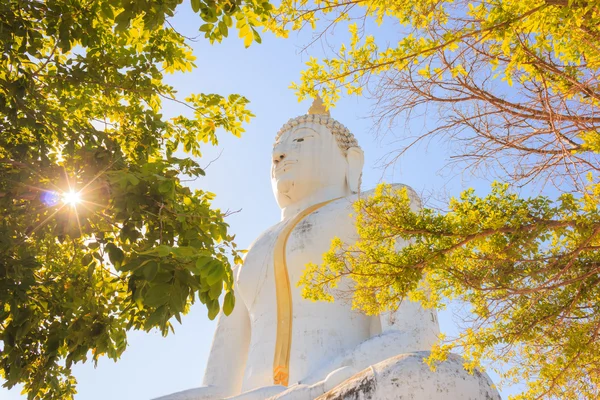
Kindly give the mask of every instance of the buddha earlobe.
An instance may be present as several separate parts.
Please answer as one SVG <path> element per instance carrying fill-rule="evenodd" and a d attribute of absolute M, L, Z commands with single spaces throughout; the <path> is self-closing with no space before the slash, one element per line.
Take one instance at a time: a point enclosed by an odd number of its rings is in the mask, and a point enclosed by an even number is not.
<path fill-rule="evenodd" d="M 352 193 L 357 193 L 359 190 L 362 175 L 362 171 L 364 163 L 364 154 L 362 150 L 358 147 L 352 147 L 347 150 L 346 161 L 347 159 L 347 170 L 346 177 L 348 186 Z"/>

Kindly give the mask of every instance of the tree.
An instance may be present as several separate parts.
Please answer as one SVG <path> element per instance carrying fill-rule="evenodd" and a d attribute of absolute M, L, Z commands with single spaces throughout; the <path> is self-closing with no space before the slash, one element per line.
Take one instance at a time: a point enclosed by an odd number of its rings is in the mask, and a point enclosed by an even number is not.
<path fill-rule="evenodd" d="M 314 300 L 331 300 L 340 279 L 349 278 L 354 282 L 353 305 L 369 314 L 377 314 L 397 307 L 405 297 L 429 307 L 443 308 L 454 299 L 470 305 L 471 320 L 467 320 L 468 328 L 455 339 L 443 341 L 435 348 L 429 361 L 433 367 L 436 361 L 444 360 L 450 351 L 457 348 L 465 358 L 465 367 L 471 371 L 487 361 L 500 372 L 506 382 L 527 382 L 529 390 L 516 398 L 597 399 L 599 393 L 600 333 L 600 237 L 599 191 L 580 200 L 567 193 L 554 203 L 545 197 L 522 199 L 508 191 L 506 185 L 496 184 L 488 196 L 480 198 L 471 190 L 464 192 L 459 199 L 452 199 L 447 214 L 428 209 L 412 210 L 407 190 L 397 191 L 388 186 L 381 186 L 373 197 L 360 200 L 356 205 L 359 241 L 350 247 L 336 240 L 321 266 L 310 265 L 302 279 L 303 295 Z M 395 250 L 398 242 L 409 244 L 400 251 Z"/>
<path fill-rule="evenodd" d="M 320 61 L 311 57 L 300 83 L 293 85 L 301 98 L 319 93 L 330 106 L 344 89 L 347 94 L 370 94 L 376 98 L 376 115 L 381 121 L 392 122 L 397 118 L 435 105 L 440 112 L 440 120 L 436 128 L 416 138 L 412 144 L 437 135 L 459 143 L 457 159 L 473 167 L 494 166 L 499 177 L 520 184 L 547 179 L 563 189 L 584 190 L 586 172 L 598 172 L 599 87 L 600 47 L 599 13 L 597 1 L 447 1 L 416 0 L 402 3 L 381 1 L 316 1 L 313 9 L 311 3 L 287 0 L 275 12 L 279 20 L 271 29 L 286 36 L 286 28 L 299 29 L 308 24 L 315 25 L 322 15 L 328 16 L 329 28 L 342 21 L 359 20 L 349 25 L 350 45 L 342 45 L 334 56 Z M 369 33 L 370 19 L 379 24 L 392 24 L 404 34 L 396 45 L 379 46 L 375 36 Z M 405 147 L 394 155 L 403 154 Z"/>
<path fill-rule="evenodd" d="M 197 296 L 213 319 L 221 308 L 219 297 L 224 290 L 223 312 L 230 313 L 234 305 L 232 272 L 229 259 L 238 262 L 240 255 L 227 228 L 224 213 L 210 205 L 215 195 L 183 186 L 180 176 L 199 177 L 205 173 L 195 160 L 174 156 L 178 149 L 199 158 L 203 144 L 217 144 L 217 128 L 239 136 L 252 115 L 247 108 L 248 100 L 239 95 L 198 94 L 179 100 L 173 88 L 163 82 L 164 73 L 192 71 L 195 59 L 185 39 L 169 22 L 181 0 L 154 1 L 134 0 L 56 0 L 52 1 L 6 0 L 0 6 L 0 216 L 0 373 L 9 388 L 21 382 L 30 399 L 70 399 L 75 392 L 75 380 L 71 373 L 71 365 L 104 355 L 117 360 L 126 347 L 127 330 L 159 328 L 165 336 L 172 327 L 170 320 L 186 313 Z M 220 42 L 234 24 L 246 46 L 261 39 L 255 30 L 270 13 L 270 4 L 261 0 L 191 0 L 191 6 L 203 22 L 199 31 L 211 42 Z M 163 100 L 176 101 L 189 108 L 189 114 L 169 119 L 160 114 Z"/>
<path fill-rule="evenodd" d="M 274 11 L 278 19 L 270 29 L 287 36 L 289 30 L 313 26 L 322 38 L 337 25 L 348 22 L 351 41 L 325 60 L 311 59 L 300 83 L 294 85 L 300 97 L 319 93 L 331 106 L 342 92 L 374 96 L 376 119 L 393 124 L 397 118 L 432 109 L 439 111 L 438 125 L 415 137 L 391 154 L 392 161 L 417 142 L 437 136 L 454 146 L 454 159 L 470 170 L 494 174 L 506 183 L 494 183 L 490 194 L 481 198 L 470 189 L 449 203 L 447 212 L 410 208 L 409 193 L 382 186 L 372 198 L 360 200 L 356 205 L 360 240 L 351 246 L 335 241 L 322 266 L 310 265 L 302 280 L 305 297 L 330 301 L 340 278 L 354 280 L 353 305 L 371 314 L 396 308 L 405 296 L 431 307 L 443 307 L 451 299 L 468 303 L 473 314 L 468 327 L 459 337 L 439 342 L 430 360 L 433 366 L 454 348 L 460 349 L 470 370 L 487 359 L 504 368 L 501 372 L 505 382 L 527 381 L 527 391 L 516 398 L 598 398 L 600 394 L 600 234 L 598 174 L 600 170 L 600 9 L 598 1 L 525 0 L 473 1 L 330 1 L 300 2 L 288 0 Z M 510 189 L 534 183 L 540 189 L 551 183 L 558 192 L 557 198 L 540 195 L 522 199 Z M 370 30 L 375 25 L 391 25 L 402 33 L 398 43 L 384 46 Z M 397 252 L 398 241 L 408 245 Z"/>

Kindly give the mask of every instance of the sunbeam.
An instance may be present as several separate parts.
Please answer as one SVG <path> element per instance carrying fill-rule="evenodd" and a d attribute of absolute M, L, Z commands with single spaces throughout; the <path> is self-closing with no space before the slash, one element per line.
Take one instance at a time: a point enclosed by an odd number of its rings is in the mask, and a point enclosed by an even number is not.
<path fill-rule="evenodd" d="M 76 192 L 72 190 L 63 193 L 62 196 L 63 203 L 70 205 L 74 207 L 79 203 L 82 201 L 80 192 Z"/>

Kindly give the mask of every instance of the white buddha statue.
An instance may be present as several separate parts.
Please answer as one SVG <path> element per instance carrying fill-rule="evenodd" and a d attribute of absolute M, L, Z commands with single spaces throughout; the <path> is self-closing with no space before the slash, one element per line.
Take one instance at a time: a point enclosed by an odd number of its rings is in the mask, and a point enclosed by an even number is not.
<path fill-rule="evenodd" d="M 443 363 L 433 373 L 423 361 L 439 333 L 436 313 L 406 300 L 396 312 L 375 316 L 368 316 L 353 310 L 348 302 L 340 300 L 331 303 L 306 301 L 296 285 L 307 263 L 320 263 L 335 236 L 350 244 L 357 239 L 351 204 L 357 199 L 364 158 L 355 138 L 343 125 L 332 119 L 318 98 L 307 114 L 290 120 L 277 134 L 272 156 L 271 180 L 276 199 L 281 211 L 281 222 L 261 234 L 250 247 L 243 264 L 237 272 L 236 305 L 231 315 L 219 317 L 202 387 L 161 397 L 160 400 L 234 399 L 239 400 L 285 399 L 310 400 L 318 398 L 429 399 L 500 399 L 488 378 L 481 374 L 470 375 L 463 370 L 460 358 L 455 357 Z M 412 191 L 414 207 L 418 207 L 418 197 Z"/>

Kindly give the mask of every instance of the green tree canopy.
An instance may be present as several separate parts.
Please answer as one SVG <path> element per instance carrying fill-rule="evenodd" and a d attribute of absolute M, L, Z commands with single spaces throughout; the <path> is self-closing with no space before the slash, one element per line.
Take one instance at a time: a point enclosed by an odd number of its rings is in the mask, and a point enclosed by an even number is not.
<path fill-rule="evenodd" d="M 415 210 L 406 190 L 395 190 L 389 186 L 380 186 L 374 196 L 355 203 L 359 241 L 349 246 L 336 240 L 321 266 L 310 265 L 301 280 L 304 296 L 314 300 L 332 300 L 340 279 L 351 279 L 355 284 L 352 295 L 354 307 L 374 315 L 397 308 L 404 298 L 422 302 L 426 307 L 445 308 L 449 301 L 457 300 L 470 305 L 467 328 L 455 338 L 445 338 L 434 348 L 429 362 L 433 366 L 455 349 L 465 356 L 465 367 L 470 370 L 488 363 L 499 372 L 505 383 L 527 383 L 528 390 L 515 398 L 597 399 L 599 394 L 600 332 L 600 191 L 577 200 L 572 194 L 563 194 L 556 203 L 545 197 L 522 199 L 508 191 L 506 185 L 496 184 L 488 196 L 480 198 L 471 190 L 464 192 L 459 199 L 451 199 L 448 212 L 443 213 L 429 209 Z M 406 246 L 398 251 L 399 242 Z"/>
<path fill-rule="evenodd" d="M 402 2 L 392 1 L 307 1 L 284 0 L 275 12 L 279 19 L 270 28 L 285 36 L 289 30 L 312 26 L 326 30 L 343 23 L 349 25 L 349 43 L 342 44 L 329 58 L 309 60 L 300 82 L 293 85 L 301 98 L 317 93 L 330 105 L 343 93 L 371 96 L 376 99 L 375 116 L 384 123 L 427 108 L 430 119 L 435 109 L 439 110 L 439 123 L 429 132 L 414 138 L 413 144 L 436 135 L 456 144 L 457 159 L 472 167 L 495 167 L 484 171 L 521 184 L 535 181 L 547 180 L 562 188 L 582 190 L 586 183 L 582 177 L 588 172 L 598 172 L 598 141 L 600 94 L 600 5 L 598 1 L 566 1 L 556 0 L 444 1 L 414 0 Z M 389 35 L 378 41 L 378 24 L 398 31 L 398 42 L 389 43 Z M 409 145 L 391 154 L 397 158 Z"/>
<path fill-rule="evenodd" d="M 405 296 L 439 308 L 455 298 L 470 304 L 473 314 L 468 329 L 457 338 L 440 342 L 430 361 L 442 359 L 451 349 L 461 349 L 469 368 L 477 367 L 486 359 L 503 368 L 504 382 L 527 382 L 528 390 L 517 398 L 599 399 L 600 395 L 600 254 L 599 186 L 600 156 L 600 3 L 594 0 L 402 1 L 308 1 L 283 0 L 271 29 L 286 37 L 289 30 L 316 29 L 321 36 L 340 24 L 349 26 L 349 40 L 323 59 L 312 58 L 295 87 L 300 97 L 319 93 L 330 106 L 343 94 L 372 96 L 375 100 L 375 116 L 382 122 L 438 110 L 438 123 L 391 153 L 391 162 L 419 141 L 437 137 L 451 146 L 453 158 L 469 169 L 501 178 L 506 184 L 495 184 L 487 197 L 479 197 L 471 189 L 449 203 L 447 212 L 411 209 L 408 193 L 382 186 L 374 196 L 356 204 L 360 241 L 350 246 L 336 241 L 321 266 L 310 266 L 302 281 L 305 297 L 330 301 L 340 278 L 355 281 L 354 306 L 372 314 L 397 307 Z M 522 199 L 510 190 L 530 184 L 554 186 L 555 199 L 543 196 Z M 390 43 L 390 36 L 377 37 L 381 25 L 398 31 L 398 41 Z M 398 241 L 408 245 L 398 251 Z"/>
<path fill-rule="evenodd" d="M 173 317 L 179 320 L 196 298 L 206 305 L 211 319 L 222 309 L 218 298 L 225 289 L 223 310 L 227 315 L 234 306 L 231 260 L 240 261 L 222 212 L 210 205 L 215 195 L 181 185 L 180 176 L 199 177 L 205 173 L 195 160 L 175 157 L 178 148 L 198 158 L 203 144 L 217 144 L 217 128 L 239 136 L 252 115 L 246 107 L 249 101 L 240 95 L 197 94 L 179 100 L 173 88 L 162 81 L 165 73 L 192 71 L 195 59 L 184 37 L 171 27 L 169 20 L 182 0 L 151 1 L 139 0 L 7 0 L 0 3 L 0 259 L 0 373 L 8 389 L 21 382 L 30 399 L 69 399 L 75 392 L 75 380 L 71 373 L 71 364 L 104 355 L 116 360 L 125 349 L 128 330 L 157 328 L 167 335 Z M 234 25 L 246 46 L 260 39 L 255 30 L 269 14 L 270 4 L 259 0 L 191 0 L 192 9 L 199 14 L 199 30 L 209 42 L 221 41 Z M 161 114 L 162 101 L 178 101 L 189 109 L 187 114 L 168 119 Z"/>

